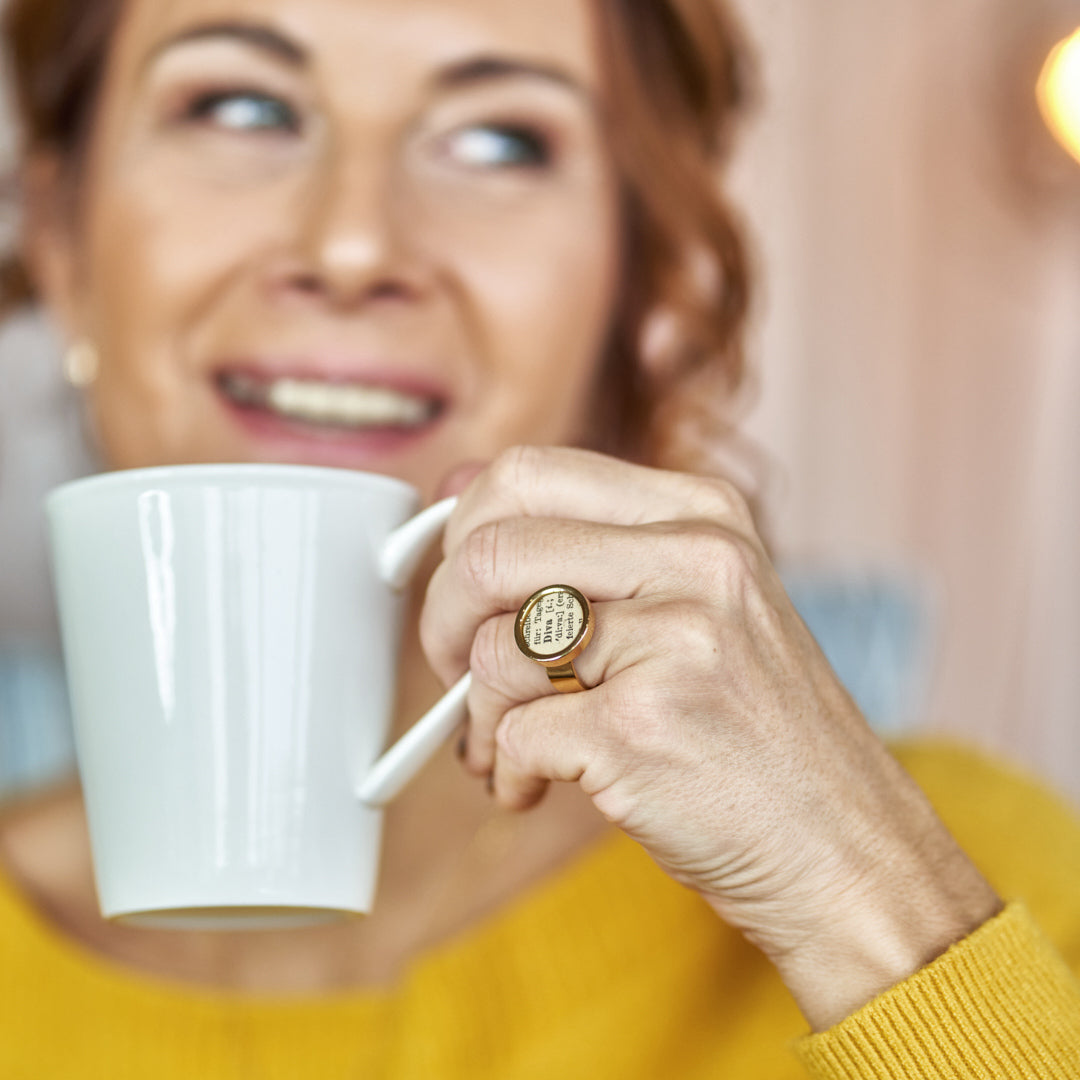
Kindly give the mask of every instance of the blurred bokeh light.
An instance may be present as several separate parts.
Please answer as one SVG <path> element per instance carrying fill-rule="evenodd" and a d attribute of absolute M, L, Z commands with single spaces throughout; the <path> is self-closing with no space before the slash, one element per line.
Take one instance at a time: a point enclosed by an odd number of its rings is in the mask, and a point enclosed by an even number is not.
<path fill-rule="evenodd" d="M 1050 130 L 1065 149 L 1080 163 L 1080 27 L 1068 37 L 1057 44 L 1048 57 L 1037 84 L 1037 94 L 1040 110 Z"/>

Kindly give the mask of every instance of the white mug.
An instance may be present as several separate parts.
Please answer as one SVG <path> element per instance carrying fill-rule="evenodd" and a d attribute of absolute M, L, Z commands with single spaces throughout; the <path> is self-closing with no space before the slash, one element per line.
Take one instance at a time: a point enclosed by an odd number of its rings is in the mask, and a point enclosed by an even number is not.
<path fill-rule="evenodd" d="M 104 916 L 157 927 L 235 929 L 297 925 L 370 910 L 376 885 L 383 805 L 408 781 L 463 718 L 468 674 L 380 759 L 391 719 L 404 600 L 401 590 L 450 514 L 454 500 L 439 502 L 413 518 L 420 496 L 410 485 L 382 476 L 312 466 L 182 465 L 108 473 L 64 485 L 49 495 L 47 509 L 79 768 L 85 795 L 100 905 Z"/>

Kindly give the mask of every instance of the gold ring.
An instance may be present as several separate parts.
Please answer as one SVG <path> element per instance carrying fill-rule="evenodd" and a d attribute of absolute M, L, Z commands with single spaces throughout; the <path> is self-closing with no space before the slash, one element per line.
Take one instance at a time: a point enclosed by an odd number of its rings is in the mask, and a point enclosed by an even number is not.
<path fill-rule="evenodd" d="M 524 656 L 544 667 L 552 685 L 560 692 L 574 692 L 586 689 L 578 677 L 572 661 L 585 650 L 593 634 L 593 617 L 590 603 L 581 592 L 571 586 L 559 584 L 543 588 L 532 594 L 520 608 L 515 621 L 515 637 L 518 648 Z"/>

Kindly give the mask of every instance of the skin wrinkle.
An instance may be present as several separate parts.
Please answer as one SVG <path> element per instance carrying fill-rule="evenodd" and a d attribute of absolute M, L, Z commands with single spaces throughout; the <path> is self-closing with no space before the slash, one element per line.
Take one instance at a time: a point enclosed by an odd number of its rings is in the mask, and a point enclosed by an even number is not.
<path fill-rule="evenodd" d="M 65 304 L 76 332 L 91 327 L 106 362 L 93 405 L 109 456 L 117 461 L 246 459 L 263 453 L 216 423 L 219 407 L 204 380 L 208 362 L 239 350 L 269 282 L 260 268 L 288 238 L 284 223 L 301 219 L 307 183 L 281 181 L 261 188 L 240 213 L 219 193 L 164 167 L 167 139 L 138 126 L 147 110 L 130 95 L 130 72 L 150 44 L 221 12 L 256 13 L 306 50 L 310 72 L 288 72 L 292 83 L 307 77 L 332 130 L 367 140 L 369 130 L 412 130 L 427 85 L 470 59 L 505 56 L 563 72 L 581 91 L 533 75 L 499 76 L 463 87 L 445 86 L 433 107 L 473 116 L 531 100 L 546 121 L 574 134 L 561 170 L 534 184 L 519 213 L 532 222 L 528 239 L 508 232 L 509 244 L 488 239 L 459 207 L 447 227 L 428 198 L 412 220 L 425 226 L 421 257 L 406 267 L 396 255 L 384 267 L 391 281 L 429 261 L 433 295 L 404 313 L 363 307 L 366 324 L 347 331 L 353 352 L 379 355 L 390 332 L 426 367 L 438 359 L 461 373 L 452 432 L 392 467 L 430 493 L 455 459 L 491 459 L 511 430 L 537 441 L 574 441 L 608 327 L 617 274 L 618 245 L 612 175 L 600 131 L 585 105 L 599 84 L 578 4 L 565 0 L 564 30 L 523 13 L 491 19 L 492 3 L 462 4 L 452 32 L 401 42 L 401 22 L 369 1 L 342 23 L 341 5 L 322 1 L 298 23 L 293 0 L 247 5 L 226 0 L 190 0 L 168 7 L 135 1 L 123 25 L 104 90 L 101 124 L 92 146 L 79 301 Z M 314 268 L 371 261 L 381 244 L 362 222 L 352 231 L 330 235 L 315 253 Z M 241 260 L 212 259 L 216 248 L 180 255 L 186 245 L 166 223 L 185 219 L 188 235 L 213 234 L 258 239 Z M 134 282 L 172 298 L 172 310 L 140 327 L 120 312 Z M 359 91 L 352 73 L 364 55 L 383 57 L 400 46 L 410 61 L 388 68 L 384 60 L 369 66 L 372 80 Z M 337 333 L 312 296 L 307 321 L 317 341 Z M 255 47 L 236 44 L 236 78 L 278 62 L 242 55 Z M 453 24 L 452 13 L 435 4 L 414 3 L 413 14 Z M 167 266 L 131 260 L 156 244 L 171 254 Z M 568 269 L 582 280 L 571 290 L 552 271 Z M 558 354 L 561 380 L 548 377 L 546 357 Z M 265 341 L 272 342 L 276 325 L 288 326 L 270 310 Z M 228 205 L 228 229 L 214 223 L 218 205 Z M 305 306 L 299 285 L 287 298 L 292 309 Z M 196 63 L 201 46 L 190 42 L 185 63 Z M 554 325 L 549 317 L 555 295 L 563 314 Z M 323 168 L 326 158 L 303 159 L 305 169 Z M 124 190 L 123 206 L 108 203 L 110 194 Z M 125 232 L 124 221 L 138 222 L 138 236 Z M 130 330 L 121 341 L 113 331 L 119 325 Z M 290 289 L 288 275 L 272 287 Z M 259 233 L 258 222 L 280 223 Z M 379 470 L 378 460 L 358 463 Z"/>
<path fill-rule="evenodd" d="M 231 424 L 211 376 L 219 359 L 265 353 L 366 358 L 445 379 L 454 390 L 449 416 L 429 440 L 393 457 L 312 438 L 312 452 L 321 463 L 389 472 L 414 482 L 429 499 L 458 463 L 489 461 L 510 442 L 575 442 L 581 433 L 614 307 L 621 239 L 615 172 L 595 108 L 601 80 L 586 3 L 564 0 L 539 8 L 489 0 L 201 0 L 129 0 L 109 65 L 81 190 L 86 194 L 77 228 L 60 213 L 36 213 L 29 242 L 42 289 L 72 336 L 90 335 L 102 354 L 102 371 L 91 402 L 105 452 L 113 466 L 208 460 L 280 460 L 291 456 Z M 513 856 L 432 911 L 419 909 L 490 810 L 484 791 L 462 783 L 456 762 L 439 761 L 389 812 L 379 909 L 364 924 L 294 937 L 163 935 L 100 923 L 89 876 L 74 874 L 67 922 L 73 934 L 137 967 L 220 986 L 297 989 L 387 981 L 410 956 L 519 892 L 606 828 L 578 791 L 555 792 L 543 814 L 524 822 Z M 203 73 L 211 85 L 263 88 L 310 112 L 311 143 L 170 125 L 178 99 Z M 552 168 L 505 174 L 498 168 L 467 169 L 435 151 L 443 134 L 507 117 L 536 120 L 558 147 Z M 140 81 L 140 64 L 161 39 L 211 18 L 256 16 L 305 49 L 307 69 L 303 74 L 243 43 L 192 43 L 172 50 Z M 415 640 L 405 645 L 399 725 L 411 720 L 438 689 Z M 394 210 L 374 176 L 406 176 L 394 195 L 412 208 Z M 557 80 L 507 70 L 522 61 L 562 74 Z M 415 867 L 423 866 L 435 885 L 417 888 Z M 54 178 L 41 200 L 62 194 Z M 72 805 L 65 820 L 81 821 L 81 809 Z M 345 184 L 354 203 L 336 202 Z"/>
<path fill-rule="evenodd" d="M 471 836 L 488 801 L 464 785 L 449 754 L 389 814 L 381 907 L 363 926 L 298 942 L 223 937 L 211 947 L 214 979 L 240 987 L 295 986 L 299 966 L 323 990 L 346 954 L 357 981 L 389 980 L 426 947 L 504 904 L 601 831 L 595 809 L 627 827 L 657 861 L 771 953 L 812 1025 L 827 1024 L 867 998 L 866 969 L 903 979 L 929 950 L 988 916 L 997 900 L 944 831 L 921 805 L 813 648 L 768 564 L 742 502 L 716 484 L 541 445 L 499 453 L 510 445 L 584 442 L 621 284 L 622 182 L 605 129 L 576 96 L 519 76 L 425 97 L 437 73 L 493 55 L 564 65 L 586 87 L 606 89 L 590 19 L 601 9 L 576 0 L 529 6 L 479 0 L 130 0 L 104 88 L 82 230 L 38 237 L 51 299 L 75 333 L 94 333 L 104 361 L 93 403 L 112 465 L 208 460 L 295 460 L 383 470 L 413 481 L 428 499 L 458 463 L 497 459 L 489 471 L 463 491 L 446 539 L 447 562 L 430 578 L 422 636 L 443 676 L 465 664 L 480 624 L 511 613 L 546 568 L 541 550 L 567 537 L 558 522 L 577 518 L 594 541 L 552 548 L 575 585 L 612 606 L 610 630 L 589 647 L 622 667 L 585 695 L 557 695 L 535 668 L 499 669 L 500 684 L 469 722 L 479 744 L 496 744 L 495 802 L 511 807 L 533 803 L 552 779 L 579 780 L 595 805 L 557 785 L 541 815 L 527 820 L 511 861 L 470 883 L 475 891 L 434 912 L 418 898 L 417 866 L 446 875 L 448 838 Z M 346 376 L 374 358 L 393 372 L 435 381 L 446 412 L 425 434 L 386 448 L 314 431 L 285 445 L 246 426 L 218 390 L 221 364 L 342 364 Z M 133 71 L 161 38 L 215 17 L 257 14 L 303 45 L 309 60 L 294 110 L 313 109 L 310 122 L 237 133 L 206 101 L 175 118 L 165 85 L 141 96 Z M 545 162 L 477 164 L 454 153 L 461 126 L 486 132 L 523 111 L 559 133 Z M 436 695 L 436 683 L 411 632 L 402 662 L 400 726 Z M 175 944 L 140 938 L 161 968 L 208 974 Z M 132 938 L 88 918 L 86 928 L 105 949 L 137 951 Z M 268 60 L 249 45 L 226 76 L 255 81 Z M 919 908 L 933 909 L 930 936 L 908 919 Z M 950 868 L 948 887 L 925 875 L 925 864 Z M 624 599 L 631 575 L 642 578 L 637 599 Z M 672 191 L 688 187 L 672 162 Z M 514 544 L 519 526 L 534 539 Z"/>
<path fill-rule="evenodd" d="M 684 540 L 681 547 L 651 544 L 641 548 L 639 561 L 665 568 L 654 580 L 661 596 L 693 566 L 700 582 L 703 559 L 714 580 L 703 594 L 727 593 L 723 604 L 684 600 L 673 606 L 668 657 L 654 653 L 584 696 L 596 702 L 587 717 L 551 697 L 511 709 L 494 732 L 502 753 L 496 763 L 496 797 L 506 806 L 526 805 L 537 795 L 537 778 L 578 775 L 601 813 L 644 843 L 671 875 L 697 889 L 720 913 L 774 956 L 795 985 L 816 983 L 843 956 L 877 986 L 880 973 L 906 968 L 918 930 L 907 917 L 939 889 L 927 879 L 904 834 L 905 785 L 897 766 L 869 735 L 849 698 L 825 677 L 826 666 L 752 542 L 691 521 L 667 526 Z M 656 803 L 680 805 L 693 827 L 669 848 L 668 823 L 654 817 Z M 897 880 L 911 887 L 895 905 L 899 934 L 890 937 L 879 890 L 894 894 Z M 957 851 L 946 852 L 938 832 L 931 848 L 955 871 Z M 649 631 L 640 618 L 618 634 L 624 642 Z M 571 476 L 571 461 L 548 480 L 552 491 Z M 471 493 L 467 493 L 462 515 L 475 528 Z M 730 878 L 712 878 L 709 871 L 752 868 Z M 801 897 L 785 922 L 783 896 Z M 853 844 L 851 838 L 881 834 L 873 846 Z M 501 506 L 481 502 L 492 520 L 501 520 Z M 538 534 L 551 536 L 552 522 L 533 521 Z M 852 784 L 853 799 L 835 786 L 844 779 Z M 588 588 L 608 588 L 601 574 Z M 806 961 L 806 952 L 818 953 L 817 966 Z M 916 949 L 922 957 L 937 944 Z M 728 646 L 716 649 L 715 635 Z"/>

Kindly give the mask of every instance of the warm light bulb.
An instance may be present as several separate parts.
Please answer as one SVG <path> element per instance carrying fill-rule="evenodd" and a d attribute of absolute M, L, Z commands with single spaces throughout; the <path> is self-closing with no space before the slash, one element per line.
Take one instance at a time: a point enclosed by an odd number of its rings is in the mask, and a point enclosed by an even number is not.
<path fill-rule="evenodd" d="M 1080 27 L 1074 33 L 1056 45 L 1048 57 L 1038 80 L 1037 91 L 1038 103 L 1044 119 L 1054 136 L 1070 154 L 1080 162 Z"/>

